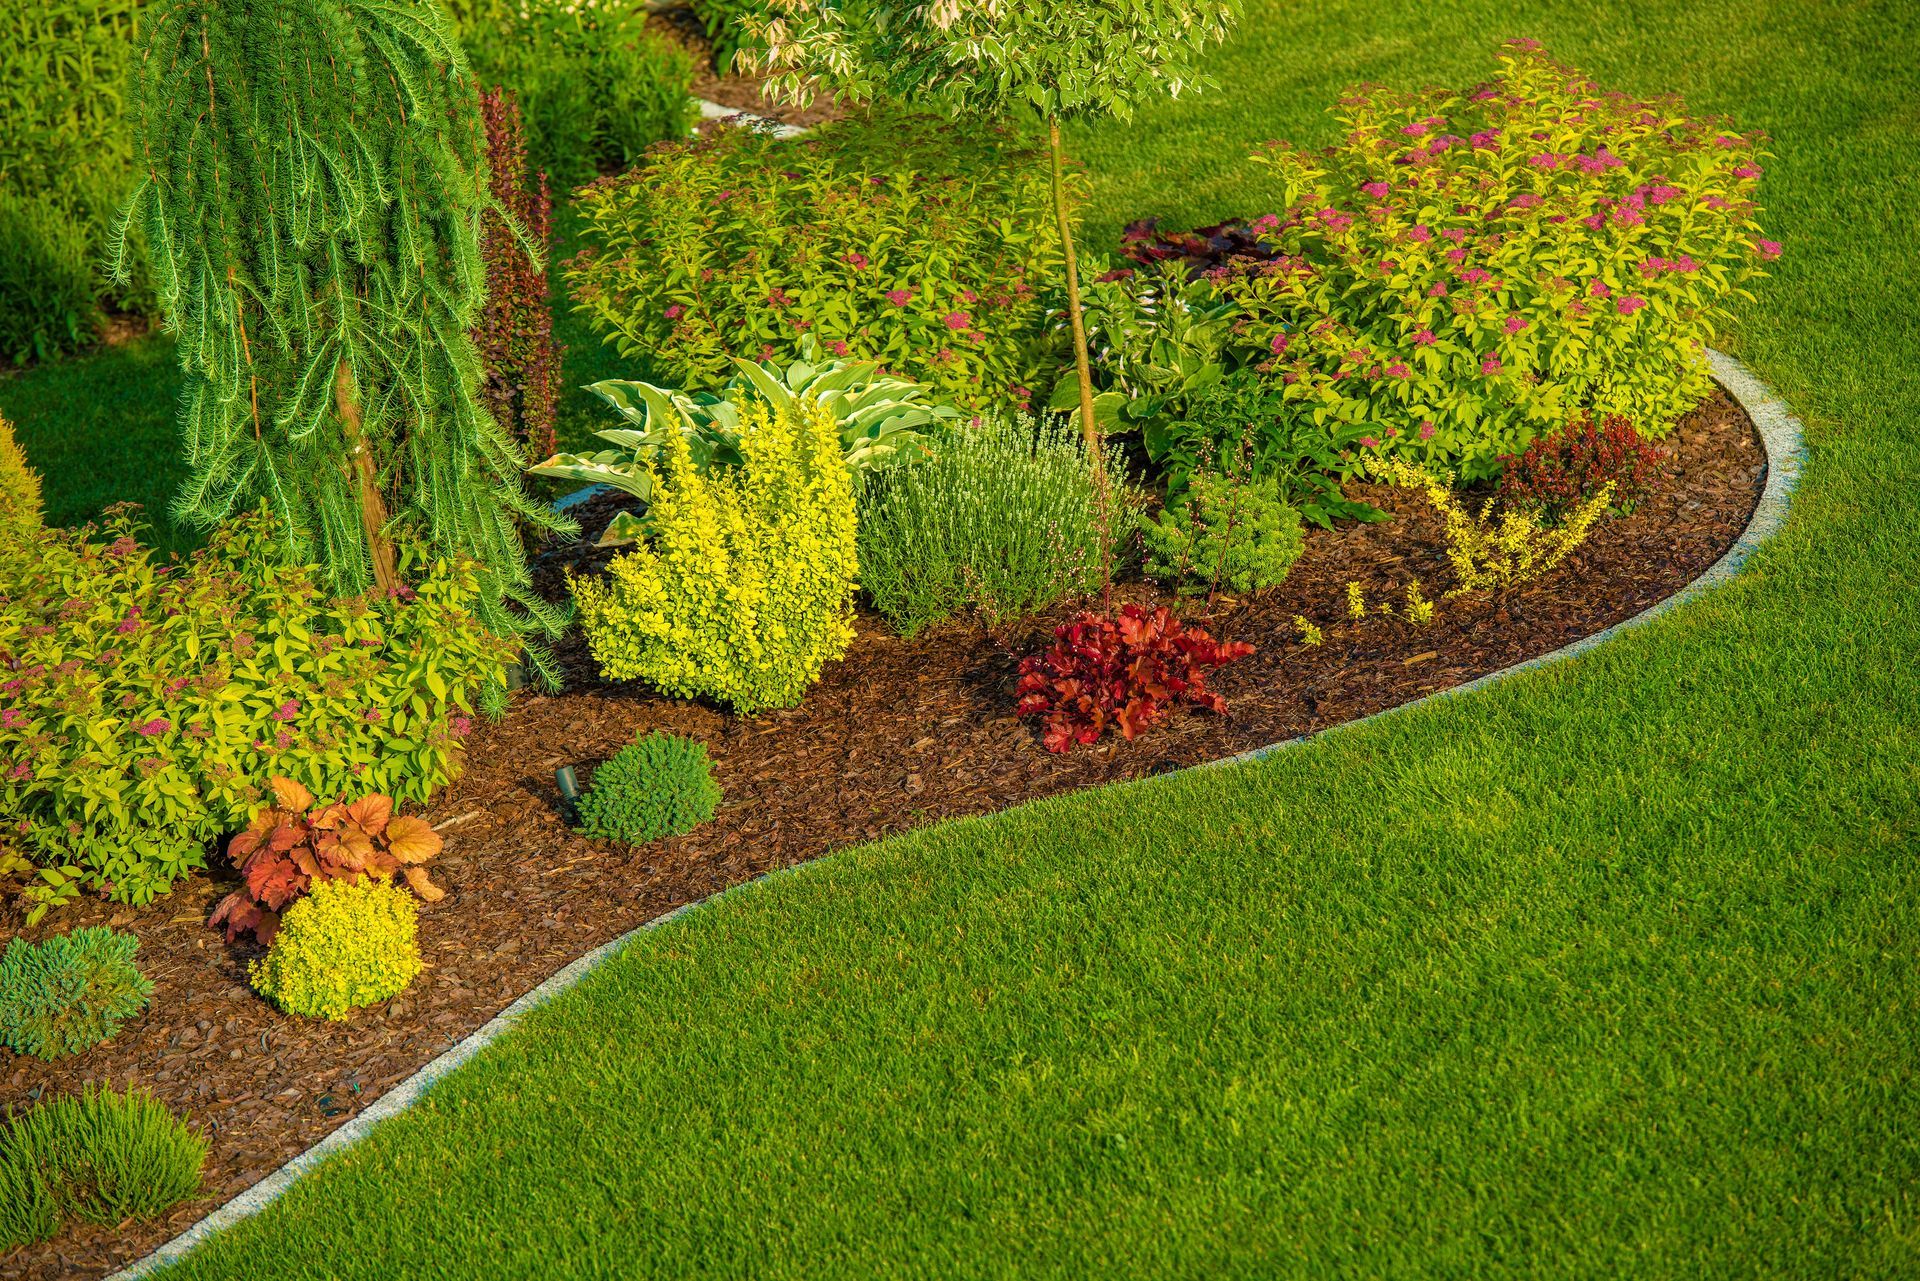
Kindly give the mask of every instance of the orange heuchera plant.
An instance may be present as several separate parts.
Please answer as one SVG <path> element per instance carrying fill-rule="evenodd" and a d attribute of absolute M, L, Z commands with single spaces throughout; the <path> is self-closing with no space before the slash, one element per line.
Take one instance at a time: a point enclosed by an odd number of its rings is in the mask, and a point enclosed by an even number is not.
<path fill-rule="evenodd" d="M 386 881 L 400 874 L 421 897 L 431 902 L 445 895 L 428 877 L 424 864 L 442 849 L 443 840 L 421 817 L 394 815 L 391 797 L 375 793 L 351 802 L 317 804 L 311 791 L 293 780 L 277 776 L 269 781 L 276 800 L 229 842 L 228 854 L 246 878 L 244 887 L 231 893 L 216 907 L 209 924 L 226 928 L 228 942 L 249 931 L 263 944 L 270 943 L 283 909 L 306 893 L 315 879 L 350 880 L 369 875 Z"/>

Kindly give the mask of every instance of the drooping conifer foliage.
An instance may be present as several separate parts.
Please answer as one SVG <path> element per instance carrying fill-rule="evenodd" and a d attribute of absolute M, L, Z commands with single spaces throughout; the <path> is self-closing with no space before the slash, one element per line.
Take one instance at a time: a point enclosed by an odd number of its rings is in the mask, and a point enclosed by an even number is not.
<path fill-rule="evenodd" d="M 487 277 L 480 249 L 484 211 L 491 207 L 477 99 L 444 14 L 429 0 L 160 0 L 151 7 L 130 83 L 139 183 L 122 223 L 143 228 L 184 375 L 183 436 L 191 476 L 175 503 L 178 518 L 208 527 L 264 496 L 281 515 L 299 553 L 317 558 L 337 594 L 404 587 L 395 541 L 422 541 L 434 554 L 471 556 L 483 569 L 486 620 L 497 630 L 551 629 L 557 620 L 530 593 L 516 519 L 550 528 L 558 519 L 520 490 L 518 449 L 481 400 L 482 368 L 470 333 L 480 315 Z"/>

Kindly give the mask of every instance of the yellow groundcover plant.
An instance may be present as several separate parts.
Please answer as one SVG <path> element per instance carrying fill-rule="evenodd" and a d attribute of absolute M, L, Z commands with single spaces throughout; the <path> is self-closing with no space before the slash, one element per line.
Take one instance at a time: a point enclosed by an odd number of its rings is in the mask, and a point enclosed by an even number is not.
<path fill-rule="evenodd" d="M 1591 497 L 1570 510 L 1557 526 L 1543 526 L 1531 512 L 1509 506 L 1496 516 L 1492 499 L 1483 505 L 1477 516 L 1469 512 L 1450 486 L 1450 476 L 1439 476 L 1399 458 L 1374 463 L 1372 473 L 1397 487 L 1422 491 L 1445 525 L 1448 557 L 1456 573 L 1457 585 L 1448 595 L 1509 587 L 1538 576 L 1555 567 L 1585 539 L 1612 502 L 1615 486 L 1610 480 Z"/>
<path fill-rule="evenodd" d="M 743 418 L 739 443 L 742 465 L 697 472 L 686 439 L 676 433 L 662 453 L 664 473 L 656 476 L 646 535 L 632 553 L 615 558 L 604 577 L 575 577 L 572 587 L 591 652 L 611 679 L 642 679 L 668 695 L 711 698 L 745 713 L 797 704 L 827 662 L 843 656 L 852 638 L 851 609 L 857 574 L 854 497 L 834 419 L 809 401 L 800 401 L 789 410 L 756 405 Z"/>

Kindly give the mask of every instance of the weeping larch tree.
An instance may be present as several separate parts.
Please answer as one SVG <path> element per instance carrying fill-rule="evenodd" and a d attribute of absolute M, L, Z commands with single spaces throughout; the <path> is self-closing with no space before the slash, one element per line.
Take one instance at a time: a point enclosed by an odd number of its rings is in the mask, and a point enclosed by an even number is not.
<path fill-rule="evenodd" d="M 149 8 L 129 87 L 140 182 L 125 211 L 114 253 L 125 271 L 127 227 L 141 227 L 183 372 L 182 433 L 190 475 L 174 504 L 176 519 L 204 528 L 264 499 L 283 522 L 297 554 L 317 560 L 338 595 L 405 589 L 395 541 L 418 544 L 431 557 L 469 557 L 481 567 L 487 623 L 499 632 L 555 633 L 559 619 L 531 593 L 519 527 L 556 528 L 565 523 L 521 490 L 519 451 L 479 398 L 483 372 L 470 333 L 485 297 L 481 214 L 492 207 L 476 96 L 447 20 L 432 0 L 159 0 Z"/>

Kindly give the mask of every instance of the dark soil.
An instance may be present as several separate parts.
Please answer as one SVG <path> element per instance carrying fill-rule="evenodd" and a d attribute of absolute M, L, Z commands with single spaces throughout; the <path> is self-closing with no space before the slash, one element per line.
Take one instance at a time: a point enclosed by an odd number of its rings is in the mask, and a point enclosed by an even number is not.
<path fill-rule="evenodd" d="M 562 651 L 572 693 L 522 696 L 508 717 L 475 733 L 464 778 L 441 794 L 428 816 L 448 842 L 433 871 L 448 897 L 422 909 L 425 973 L 406 994 L 337 1024 L 284 1017 L 253 994 L 245 979 L 246 952 L 229 948 L 204 921 L 232 876 L 198 877 L 143 910 L 88 903 L 57 914 L 30 935 L 106 922 L 140 936 L 140 963 L 156 984 L 152 1009 L 104 1047 L 58 1063 L 0 1058 L 0 1105 L 22 1106 L 96 1081 L 145 1086 L 212 1135 L 206 1197 L 157 1222 L 106 1230 L 84 1225 L 0 1260 L 0 1277 L 98 1276 L 134 1259 L 312 1144 L 570 960 L 670 908 L 850 844 L 948 817 L 983 813 L 1049 794 L 1209 761 L 1386 709 L 1563 645 L 1635 614 L 1701 574 L 1744 528 L 1764 481 L 1764 454 L 1745 415 L 1722 395 L 1690 415 L 1670 438 L 1675 462 L 1669 485 L 1628 516 L 1604 522 L 1581 550 L 1542 580 L 1500 596 L 1442 600 L 1433 624 L 1418 629 L 1396 617 L 1345 618 L 1346 583 L 1359 580 L 1371 602 L 1400 601 L 1411 578 L 1437 601 L 1451 584 L 1438 524 L 1417 495 L 1356 485 L 1351 491 L 1395 513 L 1389 523 L 1309 533 L 1306 552 L 1282 588 L 1258 601 L 1216 603 L 1206 624 L 1220 637 L 1254 642 L 1258 653 L 1215 675 L 1231 717 L 1180 710 L 1144 738 L 1053 757 L 1039 746 L 1035 725 L 1014 716 L 1016 657 L 1043 642 L 1048 619 L 994 639 L 960 625 L 904 642 L 864 615 L 852 650 L 795 709 L 746 719 L 599 680 L 579 643 Z M 726 797 L 714 821 L 689 836 L 634 849 L 575 837 L 557 810 L 552 771 L 573 764 L 582 777 L 636 733 L 659 727 L 706 741 Z M 608 555 L 579 544 L 549 549 L 539 564 L 546 588 L 561 591 L 564 568 L 589 569 Z M 1322 647 L 1297 643 L 1296 613 L 1325 629 Z M 578 513 L 593 534 L 613 510 L 598 499 Z M 0 936 L 20 927 L 10 905 L 0 909 Z M 1137 582 L 1120 589 L 1128 599 L 1154 595 Z"/>

